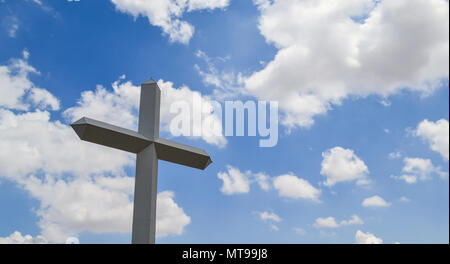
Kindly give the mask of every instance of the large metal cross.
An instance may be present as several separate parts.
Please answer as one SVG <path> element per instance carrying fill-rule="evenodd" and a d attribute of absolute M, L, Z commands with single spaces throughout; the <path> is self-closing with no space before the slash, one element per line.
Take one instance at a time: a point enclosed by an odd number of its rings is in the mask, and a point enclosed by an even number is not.
<path fill-rule="evenodd" d="M 122 128 L 84 117 L 75 122 L 71 126 L 82 140 L 118 149 L 137 154 L 132 233 L 132 244 L 155 244 L 156 214 L 157 184 L 158 159 L 167 161 L 203 170 L 212 162 L 210 156 L 203 150 L 195 148 L 159 138 L 160 112 L 160 98 L 161 92 L 156 82 L 151 79 L 141 85 L 141 89 L 138 132 Z"/>

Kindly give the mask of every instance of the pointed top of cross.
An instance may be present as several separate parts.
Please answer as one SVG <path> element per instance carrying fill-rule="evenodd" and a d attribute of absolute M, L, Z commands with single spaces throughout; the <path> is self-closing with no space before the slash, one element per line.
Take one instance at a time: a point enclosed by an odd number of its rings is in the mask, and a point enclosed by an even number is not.
<path fill-rule="evenodd" d="M 156 82 L 152 79 L 154 78 L 150 78 L 150 79 L 143 83 L 143 85 L 148 84 L 156 84 Z"/>

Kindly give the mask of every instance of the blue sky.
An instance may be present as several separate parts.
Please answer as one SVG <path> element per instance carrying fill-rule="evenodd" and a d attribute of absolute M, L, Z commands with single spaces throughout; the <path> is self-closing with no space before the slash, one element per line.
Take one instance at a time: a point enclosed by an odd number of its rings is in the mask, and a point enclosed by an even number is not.
<path fill-rule="evenodd" d="M 0 106 L 0 242 L 64 242 L 66 237 L 75 236 L 83 243 L 130 243 L 131 191 L 134 181 L 134 156 L 81 142 L 67 125 L 82 115 L 136 129 L 136 93 L 140 84 L 151 76 L 157 81 L 168 102 L 198 91 L 204 100 L 271 100 L 280 102 L 279 144 L 272 148 L 258 148 L 258 137 L 220 137 L 216 140 L 207 138 L 173 137 L 164 126 L 171 116 L 163 113 L 162 136 L 205 149 L 215 162 L 204 172 L 160 161 L 158 187 L 161 212 L 158 243 L 367 243 L 449 243 L 448 122 L 449 117 L 448 50 L 448 1 L 397 1 L 391 2 L 363 0 L 353 1 L 239 1 L 233 0 L 199 1 L 138 1 L 135 6 L 124 0 L 81 1 L 77 2 L 41 0 L 17 1 L 5 0 L 0 2 Z M 227 187 L 224 178 L 232 183 Z"/>

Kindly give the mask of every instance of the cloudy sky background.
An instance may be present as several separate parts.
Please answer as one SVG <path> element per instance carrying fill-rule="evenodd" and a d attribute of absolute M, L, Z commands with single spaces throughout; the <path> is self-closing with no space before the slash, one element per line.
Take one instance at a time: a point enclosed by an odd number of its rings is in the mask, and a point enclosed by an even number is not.
<path fill-rule="evenodd" d="M 160 161 L 158 190 L 157 243 L 448 243 L 449 231 L 449 123 L 449 6 L 446 0 L 344 1 L 314 0 L 157 0 L 104 0 L 100 1 L 0 0 L 0 243 L 64 243 L 68 237 L 78 237 L 82 243 L 130 243 L 135 156 L 80 141 L 68 124 L 84 115 L 136 130 L 140 84 L 151 76 L 157 80 L 162 92 L 161 127 L 163 137 L 206 149 L 215 162 L 204 172 Z M 170 103 L 191 97 L 199 94 L 204 104 L 212 100 L 276 100 L 280 107 L 280 134 L 278 144 L 275 148 L 258 148 L 258 137 L 174 137 L 169 133 Z M 222 122 L 215 115 L 204 115 L 216 122 Z"/>

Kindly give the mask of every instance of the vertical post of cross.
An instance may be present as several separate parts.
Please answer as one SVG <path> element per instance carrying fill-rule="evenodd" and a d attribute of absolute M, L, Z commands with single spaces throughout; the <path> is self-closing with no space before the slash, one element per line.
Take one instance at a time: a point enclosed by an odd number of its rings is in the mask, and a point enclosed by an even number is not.
<path fill-rule="evenodd" d="M 137 154 L 136 169 L 134 200 L 133 223 L 132 230 L 132 244 L 155 244 L 156 220 L 157 179 L 158 169 L 158 160 L 155 143 L 153 143 Z M 161 92 L 156 82 L 151 79 L 141 85 L 140 107 L 139 114 L 139 127 L 138 132 L 151 140 L 159 138 L 160 106 L 160 100 Z"/>

